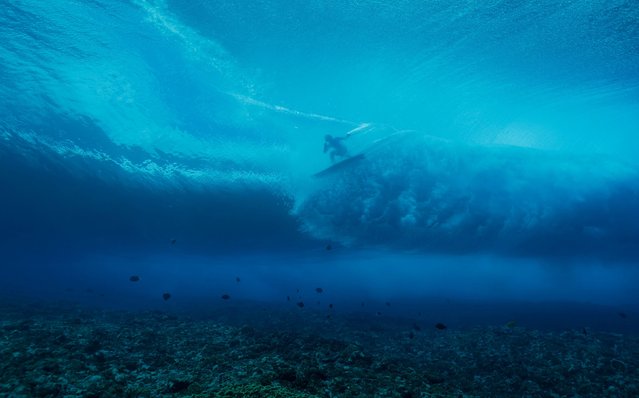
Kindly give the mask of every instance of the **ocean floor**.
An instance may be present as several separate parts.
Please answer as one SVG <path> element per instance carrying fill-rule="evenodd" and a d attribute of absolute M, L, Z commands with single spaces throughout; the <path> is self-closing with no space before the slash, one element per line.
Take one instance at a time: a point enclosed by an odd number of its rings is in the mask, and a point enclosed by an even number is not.
<path fill-rule="evenodd" d="M 93 309 L 69 303 L 2 301 L 0 311 L 0 397 L 160 397 L 164 396 L 239 397 L 639 397 L 639 336 L 599 332 L 585 328 L 559 331 L 530 330 L 514 324 L 456 329 L 449 326 L 442 330 L 427 322 L 362 313 L 341 314 L 287 305 L 229 301 L 227 306 L 185 314 L 180 311 L 132 311 Z"/>

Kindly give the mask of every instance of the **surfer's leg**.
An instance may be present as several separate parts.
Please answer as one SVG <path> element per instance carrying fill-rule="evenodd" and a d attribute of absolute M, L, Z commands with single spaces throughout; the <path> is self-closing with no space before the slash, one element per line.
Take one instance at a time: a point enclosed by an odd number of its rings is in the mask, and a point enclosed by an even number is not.
<path fill-rule="evenodd" d="M 348 151 L 346 146 L 344 146 L 340 141 L 340 145 L 338 145 L 335 149 L 336 155 L 342 157 L 348 157 Z"/>

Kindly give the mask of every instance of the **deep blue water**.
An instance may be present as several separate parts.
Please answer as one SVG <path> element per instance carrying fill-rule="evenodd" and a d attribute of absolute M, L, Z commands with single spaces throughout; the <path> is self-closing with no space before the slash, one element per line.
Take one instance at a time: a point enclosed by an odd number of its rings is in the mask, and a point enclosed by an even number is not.
<path fill-rule="evenodd" d="M 96 305 L 188 310 L 229 291 L 234 299 L 274 301 L 322 286 L 327 296 L 345 311 L 360 311 L 359 302 L 391 303 L 396 315 L 427 307 L 454 324 L 501 323 L 516 316 L 523 325 L 555 327 L 592 326 L 623 331 L 639 327 L 639 7 L 632 1 L 491 1 L 483 2 L 400 1 L 207 1 L 0 0 L 0 285 L 5 295 L 75 300 Z M 346 136 L 349 154 L 364 154 L 364 159 L 320 179 L 311 176 L 332 164 L 323 149 L 324 135 Z M 169 304 L 161 301 L 163 290 L 173 293 Z M 127 277 L 140 274 L 142 283 L 132 284 Z M 578 318 L 568 323 L 564 314 Z"/>

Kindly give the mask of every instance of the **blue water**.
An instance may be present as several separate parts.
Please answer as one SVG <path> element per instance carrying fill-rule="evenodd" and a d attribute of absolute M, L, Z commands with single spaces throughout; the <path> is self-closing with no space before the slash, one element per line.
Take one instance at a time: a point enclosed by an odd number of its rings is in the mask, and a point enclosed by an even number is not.
<path fill-rule="evenodd" d="M 186 309 L 229 291 L 233 299 L 280 301 L 298 289 L 309 292 L 320 285 L 342 311 L 358 311 L 360 301 L 397 303 L 392 311 L 412 311 L 423 302 L 434 303 L 456 323 L 507 322 L 515 309 L 534 303 L 581 303 L 603 307 L 594 320 L 581 313 L 576 324 L 627 331 L 639 309 L 639 7 L 632 1 L 492 1 L 472 2 L 400 1 L 208 1 L 1 0 L 0 8 L 0 285 L 4 295 L 73 300 L 101 306 Z M 319 179 L 311 176 L 332 164 L 322 149 L 325 135 L 347 136 L 345 144 L 351 154 L 364 153 L 364 159 Z M 557 326 L 559 316 L 519 315 L 521 324 Z M 484 303 L 486 319 L 449 303 Z M 169 304 L 161 301 L 163 290 L 173 293 Z M 143 278 L 138 285 L 128 281 L 135 273 Z"/>

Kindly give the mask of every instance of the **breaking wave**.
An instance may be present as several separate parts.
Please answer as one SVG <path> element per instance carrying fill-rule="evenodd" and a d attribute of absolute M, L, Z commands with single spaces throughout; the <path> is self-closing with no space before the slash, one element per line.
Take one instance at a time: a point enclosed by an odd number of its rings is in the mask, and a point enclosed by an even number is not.
<path fill-rule="evenodd" d="M 350 170 L 325 179 L 318 190 L 301 204 L 298 211 L 307 231 L 317 237 L 356 246 L 379 245 L 387 247 L 455 254 L 481 252 L 520 256 L 551 257 L 562 256 L 639 257 L 639 227 L 635 221 L 639 216 L 639 174 L 636 169 L 609 159 L 587 158 L 514 147 L 471 147 L 413 134 L 386 146 Z"/>

